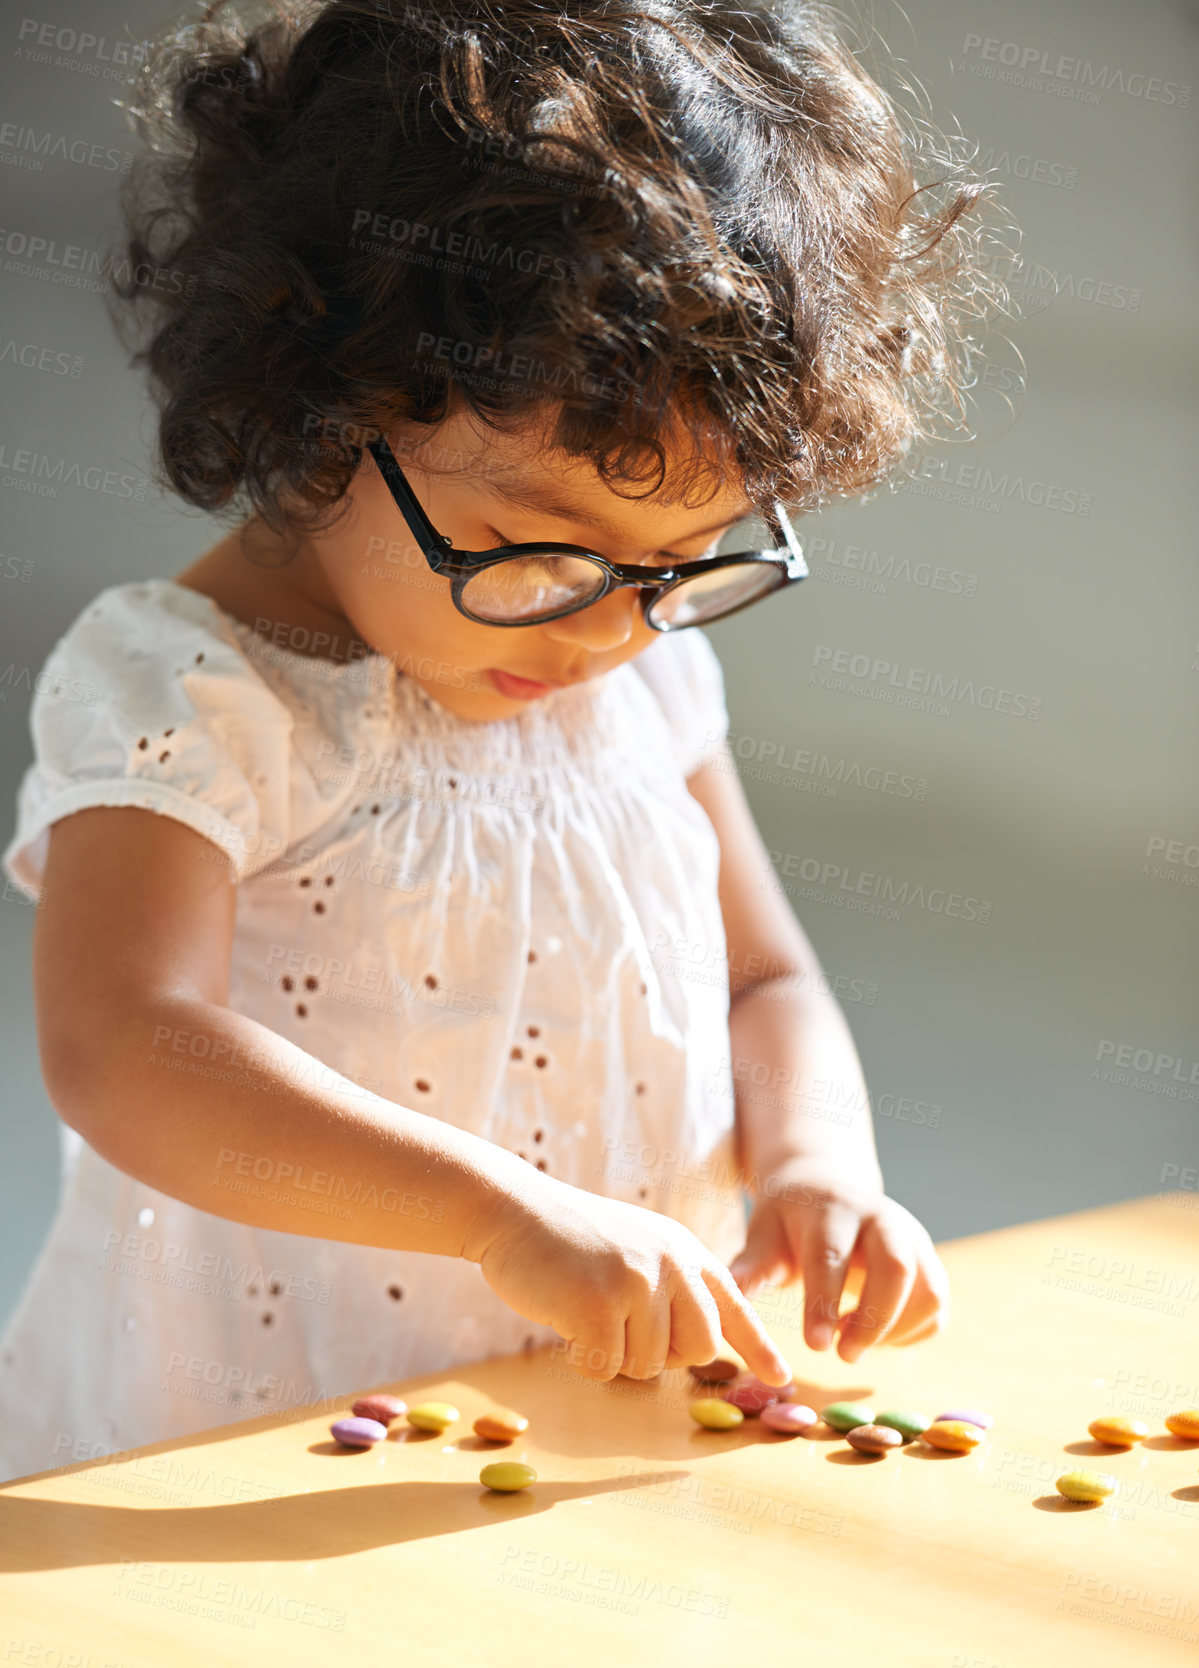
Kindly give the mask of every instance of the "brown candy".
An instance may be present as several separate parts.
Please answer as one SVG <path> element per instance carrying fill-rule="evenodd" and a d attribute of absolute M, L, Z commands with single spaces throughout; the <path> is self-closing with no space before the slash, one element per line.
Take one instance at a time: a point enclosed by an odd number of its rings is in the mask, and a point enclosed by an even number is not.
<path fill-rule="evenodd" d="M 407 1402 L 397 1397 L 385 1394 L 371 1394 L 356 1399 L 352 1405 L 352 1412 L 355 1417 L 372 1419 L 386 1426 L 407 1412 Z"/>
<path fill-rule="evenodd" d="M 884 1454 L 893 1448 L 903 1446 L 903 1438 L 900 1432 L 889 1427 L 875 1424 L 865 1424 L 854 1427 L 845 1433 L 846 1441 L 858 1451 L 869 1454 Z"/>
<path fill-rule="evenodd" d="M 527 1429 L 529 1422 L 527 1418 L 509 1409 L 495 1409 L 475 1419 L 473 1429 L 479 1437 L 493 1441 L 512 1441 Z"/>
<path fill-rule="evenodd" d="M 690 1366 L 690 1372 L 695 1379 L 703 1383 L 725 1382 L 736 1378 L 741 1370 L 734 1361 L 721 1358 L 716 1358 L 706 1363 Z"/>

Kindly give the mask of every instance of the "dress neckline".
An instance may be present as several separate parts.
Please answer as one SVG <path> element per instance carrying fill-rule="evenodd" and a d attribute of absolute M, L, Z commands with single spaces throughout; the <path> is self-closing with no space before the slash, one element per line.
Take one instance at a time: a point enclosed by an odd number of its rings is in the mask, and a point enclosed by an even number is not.
<path fill-rule="evenodd" d="M 434 728 L 444 735 L 454 732 L 504 729 L 527 735 L 548 724 L 572 726 L 585 716 L 596 717 L 596 705 L 607 699 L 614 675 L 633 663 L 624 663 L 593 679 L 555 690 L 531 703 L 521 712 L 494 719 L 472 719 L 455 714 L 426 692 L 417 681 L 405 675 L 386 654 L 373 650 L 351 661 L 337 662 L 309 656 L 273 643 L 206 594 L 178 584 L 169 578 L 156 578 L 142 583 L 166 588 L 167 593 L 190 599 L 232 630 L 245 650 L 256 649 L 260 656 L 303 669 L 307 676 L 340 685 L 350 673 L 364 681 L 369 695 L 395 704 L 404 700 L 417 702 Z"/>
<path fill-rule="evenodd" d="M 333 661 L 320 656 L 308 655 L 275 643 L 256 631 L 253 627 L 224 608 L 208 594 L 180 584 L 175 579 L 160 579 L 150 582 L 167 585 L 175 592 L 181 592 L 196 598 L 217 614 L 244 640 L 251 640 L 260 645 L 263 651 L 293 663 L 319 668 L 322 676 L 347 672 L 376 661 L 391 666 L 390 658 L 373 648 L 365 654 L 346 661 Z"/>

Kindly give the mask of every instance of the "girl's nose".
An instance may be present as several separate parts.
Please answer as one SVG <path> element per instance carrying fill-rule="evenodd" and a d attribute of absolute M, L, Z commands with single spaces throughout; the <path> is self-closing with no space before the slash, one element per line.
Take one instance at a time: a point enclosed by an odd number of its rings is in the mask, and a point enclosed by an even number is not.
<path fill-rule="evenodd" d="M 613 591 L 596 603 L 543 625 L 542 630 L 559 642 L 574 644 L 596 653 L 617 648 L 629 641 L 641 617 L 640 591 L 634 586 L 627 586 Z"/>

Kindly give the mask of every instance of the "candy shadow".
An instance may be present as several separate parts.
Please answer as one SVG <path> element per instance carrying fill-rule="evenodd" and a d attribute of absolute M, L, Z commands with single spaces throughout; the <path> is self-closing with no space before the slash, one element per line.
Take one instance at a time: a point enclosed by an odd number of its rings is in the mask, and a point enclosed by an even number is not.
<path fill-rule="evenodd" d="M 1148 1437 L 1139 1445 L 1143 1448 L 1174 1453 L 1187 1453 L 1199 1455 L 1199 1441 L 1189 1440 L 1167 1433 Z"/>
<path fill-rule="evenodd" d="M 852 1466 L 860 1464 L 869 1466 L 885 1459 L 886 1454 L 870 1454 L 848 1447 L 847 1448 L 826 1453 L 824 1457 L 827 1462 L 845 1466 Z"/>
<path fill-rule="evenodd" d="M 903 1446 L 899 1451 L 908 1457 L 924 1460 L 955 1460 L 967 1458 L 978 1450 L 956 1451 L 942 1449 L 917 1441 Z"/>
<path fill-rule="evenodd" d="M 1111 1458 L 1133 1452 L 1135 1448 L 1145 1444 L 1124 1445 L 1103 1443 L 1096 1440 L 1086 1440 L 1063 1445 L 1063 1452 L 1079 1456 Z"/>
<path fill-rule="evenodd" d="M 1189 1503 L 1199 1503 L 1199 1485 L 1186 1485 L 1171 1492 L 1173 1497 Z"/>
<path fill-rule="evenodd" d="M 1031 1502 L 1037 1510 L 1060 1514 L 1081 1513 L 1090 1512 L 1103 1505 L 1103 1501 L 1088 1502 L 1072 1501 L 1057 1493 L 1038 1497 Z"/>

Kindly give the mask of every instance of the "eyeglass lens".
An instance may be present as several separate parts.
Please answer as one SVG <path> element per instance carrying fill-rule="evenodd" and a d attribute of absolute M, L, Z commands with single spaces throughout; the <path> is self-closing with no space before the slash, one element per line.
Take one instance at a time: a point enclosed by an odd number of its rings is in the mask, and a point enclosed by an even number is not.
<path fill-rule="evenodd" d="M 484 621 L 532 623 L 572 607 L 580 608 L 597 599 L 605 587 L 605 570 L 584 557 L 547 553 L 543 556 L 527 556 L 499 562 L 467 579 L 460 598 L 472 615 Z M 651 621 L 676 629 L 709 619 L 767 593 L 777 585 L 780 573 L 773 563 L 747 562 L 727 566 L 687 579 L 660 593 L 648 610 Z"/>

